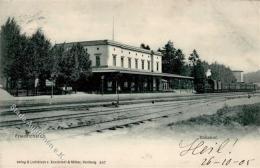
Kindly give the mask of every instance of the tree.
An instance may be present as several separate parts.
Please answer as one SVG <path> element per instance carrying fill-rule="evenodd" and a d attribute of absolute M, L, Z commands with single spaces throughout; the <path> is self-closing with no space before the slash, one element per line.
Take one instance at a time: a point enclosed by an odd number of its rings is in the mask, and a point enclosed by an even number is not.
<path fill-rule="evenodd" d="M 173 61 L 173 73 L 180 74 L 180 75 L 184 75 L 185 73 L 185 56 L 182 51 L 181 49 L 177 49 L 175 52 L 175 55 Z"/>
<path fill-rule="evenodd" d="M 140 48 L 147 49 L 145 50 L 150 50 L 150 46 L 148 45 L 143 44 L 145 43 L 141 43 Z"/>
<path fill-rule="evenodd" d="M 29 39 L 24 35 L 22 35 L 20 39 L 20 46 L 19 44 L 20 50 L 20 58 L 16 59 L 14 64 L 19 72 L 18 75 L 21 82 L 21 88 L 23 89 L 25 88 L 27 92 L 26 92 L 28 97 L 29 88 L 32 86 L 33 86 L 31 79 L 32 79 L 32 75 L 30 69 L 31 71 L 31 63 L 30 65 L 31 56 L 29 53 Z"/>
<path fill-rule="evenodd" d="M 167 41 L 169 42 L 161 49 L 160 48 L 157 50 L 163 54 L 162 61 L 162 71 L 166 73 L 170 73 L 174 74 L 185 75 L 189 72 L 189 70 L 187 66 L 185 66 L 185 56 L 181 49 L 176 49 L 171 41 Z"/>
<path fill-rule="evenodd" d="M 18 82 L 22 77 L 23 79 L 23 74 L 25 67 L 25 63 L 24 57 L 26 53 L 25 50 L 27 43 L 27 39 L 25 35 L 21 35 L 20 27 L 16 22 L 14 18 L 9 17 L 4 25 L 1 26 L 0 39 L 0 71 L 1 78 L 3 78 L 6 80 L 6 84 L 7 90 L 11 88 L 11 89 L 16 88 L 17 90 L 17 95 L 18 93 Z"/>
<path fill-rule="evenodd" d="M 190 55 L 188 59 L 189 60 L 191 65 L 193 66 L 196 65 L 199 59 L 199 56 L 196 50 L 194 49 L 192 53 Z"/>
<path fill-rule="evenodd" d="M 174 60 L 176 48 L 175 50 L 173 43 L 174 42 L 168 41 L 166 45 L 165 45 L 161 51 L 163 55 L 162 58 L 162 71 L 165 73 L 172 73 L 174 72 L 173 67 Z"/>
<path fill-rule="evenodd" d="M 88 54 L 86 49 L 84 49 L 82 45 L 80 43 L 76 43 L 78 44 L 71 46 L 73 47 L 69 50 L 69 54 L 72 55 L 75 60 L 75 69 L 72 75 L 72 79 L 73 81 L 77 81 L 80 78 L 86 79 L 90 74 L 91 70 L 91 62 L 89 58 L 89 54 Z"/>
<path fill-rule="evenodd" d="M 222 82 L 223 83 L 231 83 L 236 81 L 236 79 L 233 73 L 230 68 L 225 66 L 226 65 L 221 64 L 218 64 L 217 62 L 215 62 L 209 65 L 209 69 L 211 69 L 211 79 L 216 80 L 218 80 Z"/>
<path fill-rule="evenodd" d="M 51 49 L 50 54 L 53 61 L 52 74 L 58 75 L 59 73 L 59 66 L 61 66 L 60 63 L 63 58 L 65 54 L 65 43 L 58 45 L 54 45 Z"/>
<path fill-rule="evenodd" d="M 50 78 L 52 72 L 53 62 L 52 58 L 50 54 L 51 48 L 51 44 L 49 40 L 48 40 L 40 29 L 38 29 L 32 36 L 30 39 L 29 43 L 29 47 L 28 52 L 30 56 L 30 74 L 34 79 L 39 78 L 40 84 L 40 88 L 46 87 L 45 86 L 45 80 Z"/>
<path fill-rule="evenodd" d="M 206 77 L 205 70 L 204 65 L 203 67 L 204 62 L 202 62 L 199 56 L 199 55 L 195 49 L 194 49 L 192 53 L 191 53 L 189 58 L 191 70 L 191 76 L 194 77 L 194 82 L 195 90 L 199 93 L 203 93 L 205 90 Z"/>
<path fill-rule="evenodd" d="M 182 69 L 181 74 L 181 75 L 186 76 L 191 76 L 191 66 L 185 62 Z"/>
<path fill-rule="evenodd" d="M 28 48 L 29 44 L 28 43 L 29 39 L 24 35 L 26 34 L 21 34 L 20 27 L 16 22 L 14 18 L 8 18 L 6 22 L 2 27 L 1 25 L 1 43 L 0 47 L 1 47 L 0 51 L 1 51 L 0 55 L 1 78 L 3 78 L 6 80 L 6 84 L 7 90 L 12 89 L 16 88 L 16 95 L 18 95 L 18 86 L 21 87 L 28 84 L 28 75 L 29 61 Z"/>
<path fill-rule="evenodd" d="M 89 54 L 87 52 L 80 43 L 75 44 L 77 45 L 72 45 L 72 46 L 69 50 L 65 50 L 64 45 L 64 44 L 60 46 L 56 46 L 56 51 L 54 52 L 62 54 L 62 55 L 59 59 L 56 66 L 59 80 L 60 81 L 64 83 L 66 90 L 68 85 L 74 85 L 74 89 L 78 87 L 76 85 L 78 80 L 85 80 L 90 76 L 91 72 L 91 62 L 89 58 Z"/>
<path fill-rule="evenodd" d="M 199 93 L 203 93 L 205 90 L 204 91 L 205 87 L 206 79 L 205 70 L 201 61 L 202 60 L 198 60 L 196 64 L 195 64 L 193 68 L 194 82 L 195 90 Z"/>
<path fill-rule="evenodd" d="M 260 70 L 257 71 L 244 74 L 244 78 L 245 82 L 249 82 L 260 83 Z"/>

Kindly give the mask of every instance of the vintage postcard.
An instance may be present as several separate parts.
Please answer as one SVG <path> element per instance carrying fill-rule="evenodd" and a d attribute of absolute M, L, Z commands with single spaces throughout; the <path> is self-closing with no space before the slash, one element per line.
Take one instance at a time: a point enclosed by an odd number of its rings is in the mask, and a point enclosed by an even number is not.
<path fill-rule="evenodd" d="M 260 6 L 260 1 L 256 0 L 0 0 L 0 168 L 165 168 L 260 168 Z"/>

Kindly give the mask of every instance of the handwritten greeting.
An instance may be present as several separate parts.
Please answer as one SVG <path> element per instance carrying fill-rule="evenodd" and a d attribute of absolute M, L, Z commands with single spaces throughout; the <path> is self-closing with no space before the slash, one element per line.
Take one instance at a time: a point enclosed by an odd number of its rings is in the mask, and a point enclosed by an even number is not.
<path fill-rule="evenodd" d="M 255 159 L 253 158 L 238 160 L 235 159 L 227 156 L 232 153 L 232 148 L 235 148 L 237 143 L 238 143 L 238 139 L 233 140 L 229 138 L 227 138 L 220 142 L 215 142 L 213 145 L 209 143 L 208 144 L 206 140 L 203 139 L 197 138 L 190 143 L 186 143 L 185 144 L 183 140 L 180 141 L 179 146 L 181 150 L 179 154 L 182 157 L 189 155 L 193 155 L 194 156 L 198 155 L 203 156 L 203 160 L 201 161 L 201 165 L 204 166 L 219 165 L 226 166 L 231 165 L 236 166 L 234 165 L 243 166 L 249 166 Z M 220 156 L 224 156 L 224 160 L 223 157 L 218 157 Z"/>

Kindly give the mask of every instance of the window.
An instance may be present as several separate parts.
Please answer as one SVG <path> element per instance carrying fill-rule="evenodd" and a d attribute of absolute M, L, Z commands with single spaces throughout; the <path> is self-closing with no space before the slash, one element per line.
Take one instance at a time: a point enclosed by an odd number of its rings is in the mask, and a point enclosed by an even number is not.
<path fill-rule="evenodd" d="M 144 69 L 144 60 L 142 60 L 142 69 Z"/>
<path fill-rule="evenodd" d="M 156 66 L 157 71 L 159 71 L 159 61 L 158 63 L 157 61 Z"/>
<path fill-rule="evenodd" d="M 121 67 L 124 67 L 124 57 L 121 57 Z"/>
<path fill-rule="evenodd" d="M 116 66 L 116 55 L 113 55 L 113 66 Z"/>
<path fill-rule="evenodd" d="M 96 55 L 96 66 L 99 67 L 100 65 L 100 55 Z"/>
<path fill-rule="evenodd" d="M 128 58 L 128 68 L 131 68 L 131 58 Z"/>
<path fill-rule="evenodd" d="M 138 69 L 138 59 L 135 59 L 135 68 Z"/>
<path fill-rule="evenodd" d="M 148 70 L 150 70 L 150 61 L 147 61 L 148 65 Z"/>
<path fill-rule="evenodd" d="M 99 50 L 99 48 L 96 49 Z"/>

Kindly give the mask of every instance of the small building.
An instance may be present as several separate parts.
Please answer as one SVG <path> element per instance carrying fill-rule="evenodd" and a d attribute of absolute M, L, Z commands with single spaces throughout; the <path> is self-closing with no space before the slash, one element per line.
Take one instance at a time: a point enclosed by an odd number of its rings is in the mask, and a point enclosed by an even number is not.
<path fill-rule="evenodd" d="M 236 82 L 244 82 L 243 71 L 239 70 L 234 70 L 236 71 L 232 71 L 236 79 Z"/>
<path fill-rule="evenodd" d="M 154 51 L 132 46 L 118 42 L 110 40 L 96 40 L 94 41 L 87 41 L 79 42 L 65 43 L 65 48 L 70 47 L 74 44 L 79 43 L 85 48 L 90 55 L 90 59 L 92 62 L 92 71 L 93 75 L 91 79 L 91 85 L 94 91 L 105 93 L 115 93 L 116 91 L 125 92 L 143 92 L 166 91 L 170 91 L 174 89 L 181 88 L 193 88 L 193 78 L 191 77 L 172 74 L 166 73 L 162 73 L 162 53 Z"/>

